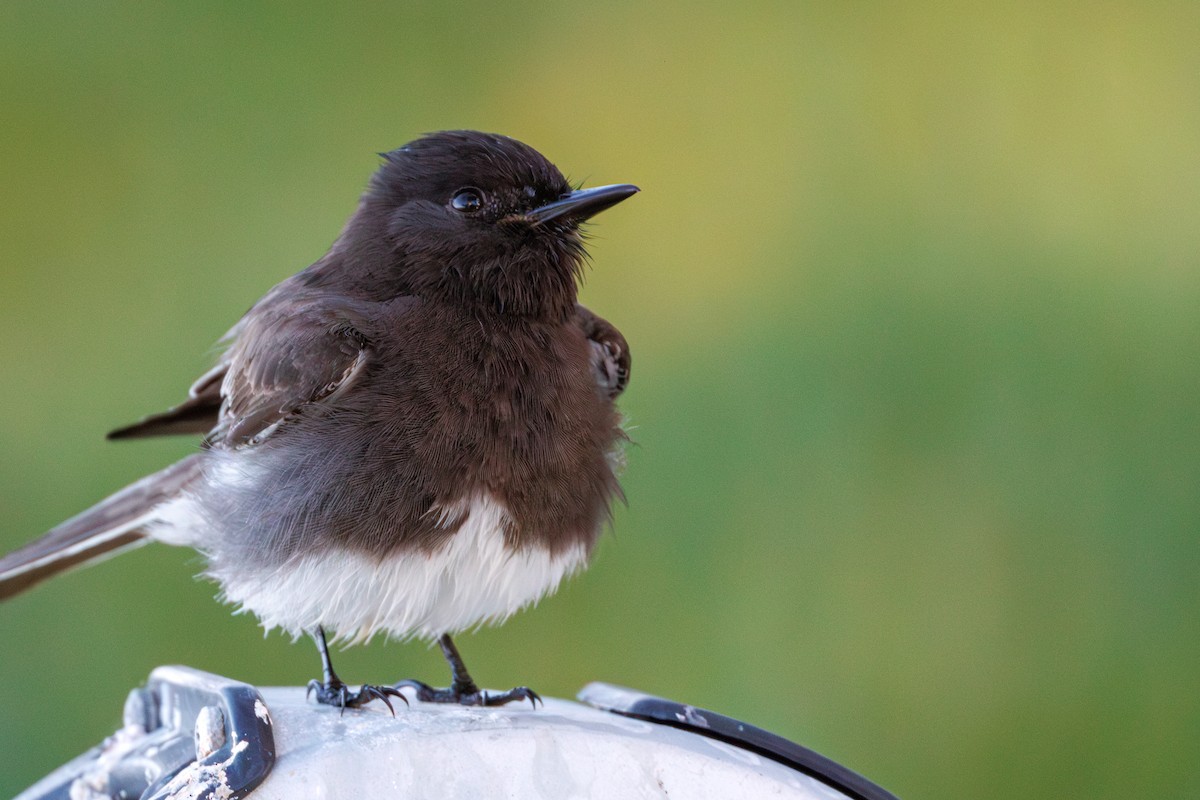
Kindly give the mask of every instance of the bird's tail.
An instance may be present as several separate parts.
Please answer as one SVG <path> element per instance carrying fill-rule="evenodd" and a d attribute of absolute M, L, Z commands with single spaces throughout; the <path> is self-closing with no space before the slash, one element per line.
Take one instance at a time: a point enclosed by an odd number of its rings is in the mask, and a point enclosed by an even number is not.
<path fill-rule="evenodd" d="M 0 599 L 11 597 L 60 572 L 113 555 L 121 550 L 147 543 L 145 526 L 155 520 L 155 509 L 178 494 L 200 472 L 201 454 L 195 454 L 132 484 L 76 516 L 60 524 L 38 539 L 19 549 L 0 558 Z"/>

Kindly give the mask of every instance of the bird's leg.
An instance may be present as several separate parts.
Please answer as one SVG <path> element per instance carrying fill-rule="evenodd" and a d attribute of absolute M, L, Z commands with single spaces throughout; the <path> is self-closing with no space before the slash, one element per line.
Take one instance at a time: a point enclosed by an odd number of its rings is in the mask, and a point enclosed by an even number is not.
<path fill-rule="evenodd" d="M 461 656 L 449 635 L 444 633 L 438 641 L 443 654 L 450 666 L 452 679 L 451 687 L 443 689 L 436 689 L 423 682 L 410 679 L 401 681 L 395 684 L 395 688 L 408 687 L 415 689 L 416 697 L 423 702 L 450 703 L 465 705 L 496 706 L 504 705 L 515 700 L 529 700 L 535 708 L 541 699 L 535 692 L 527 687 L 516 687 L 504 693 L 492 695 L 480 690 L 471 677 Z"/>
<path fill-rule="evenodd" d="M 318 627 L 316 633 L 312 635 L 321 656 L 323 681 L 311 680 L 308 685 L 308 694 L 316 693 L 316 698 L 319 703 L 340 707 L 343 714 L 346 707 L 357 708 L 375 699 L 379 699 L 394 713 L 394 709 L 388 696 L 398 697 L 407 704 L 407 698 L 395 688 L 388 686 L 363 685 L 358 692 L 351 692 L 349 687 L 338 677 L 333 668 L 323 628 Z"/>

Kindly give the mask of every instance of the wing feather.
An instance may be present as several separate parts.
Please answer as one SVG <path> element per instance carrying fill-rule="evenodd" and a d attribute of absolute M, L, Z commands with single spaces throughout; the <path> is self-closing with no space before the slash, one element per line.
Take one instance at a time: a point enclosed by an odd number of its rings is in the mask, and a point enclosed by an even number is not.
<path fill-rule="evenodd" d="M 226 337 L 231 344 L 219 363 L 191 386 L 188 399 L 173 408 L 107 434 L 109 439 L 126 439 L 172 434 L 207 434 L 207 445 L 238 446 L 260 442 L 307 406 L 332 399 L 354 383 L 370 361 L 371 345 L 362 331 L 362 313 L 347 304 L 332 304 L 325 298 L 289 298 L 276 291 L 248 313 Z"/>
<path fill-rule="evenodd" d="M 344 309 L 309 309 L 308 313 L 250 323 L 230 350 L 230 364 L 221 386 L 224 402 L 216 431 L 209 439 L 233 446 L 258 443 L 294 416 L 303 413 L 306 407 L 329 401 L 354 384 L 369 362 L 372 350 L 366 337 Z"/>
<path fill-rule="evenodd" d="M 631 354 L 625 338 L 613 325 L 581 305 L 576 305 L 576 322 L 592 345 L 592 366 L 599 390 L 610 399 L 614 399 L 623 392 L 629 380 L 631 365 Z"/>

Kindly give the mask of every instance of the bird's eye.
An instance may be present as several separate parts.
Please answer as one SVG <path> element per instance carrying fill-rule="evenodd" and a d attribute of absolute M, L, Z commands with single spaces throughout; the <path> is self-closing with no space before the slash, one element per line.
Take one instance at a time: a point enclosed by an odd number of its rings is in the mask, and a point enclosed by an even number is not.
<path fill-rule="evenodd" d="M 456 210 L 463 213 L 474 213 L 480 210 L 483 205 L 483 199 L 480 191 L 472 188 L 466 188 L 458 191 L 452 198 L 450 204 Z"/>

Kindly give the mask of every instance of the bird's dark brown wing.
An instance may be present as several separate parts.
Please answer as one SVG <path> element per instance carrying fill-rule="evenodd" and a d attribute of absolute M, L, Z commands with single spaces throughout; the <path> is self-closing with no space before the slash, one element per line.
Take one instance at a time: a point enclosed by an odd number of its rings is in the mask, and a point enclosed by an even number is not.
<path fill-rule="evenodd" d="M 252 320 L 240 334 L 229 353 L 230 361 L 223 385 L 224 402 L 216 430 L 208 437 L 211 442 L 232 446 L 256 443 L 267 437 L 289 418 L 304 413 L 305 407 L 331 399 L 350 387 L 368 363 L 371 351 L 369 343 L 353 319 L 343 310 L 309 308 L 307 312 L 280 319 Z"/>
<path fill-rule="evenodd" d="M 623 392 L 629 380 L 631 365 L 631 355 L 625 338 L 613 325 L 581 305 L 577 305 L 575 320 L 591 343 L 592 347 L 592 364 L 599 390 L 609 398 L 613 399 Z"/>

